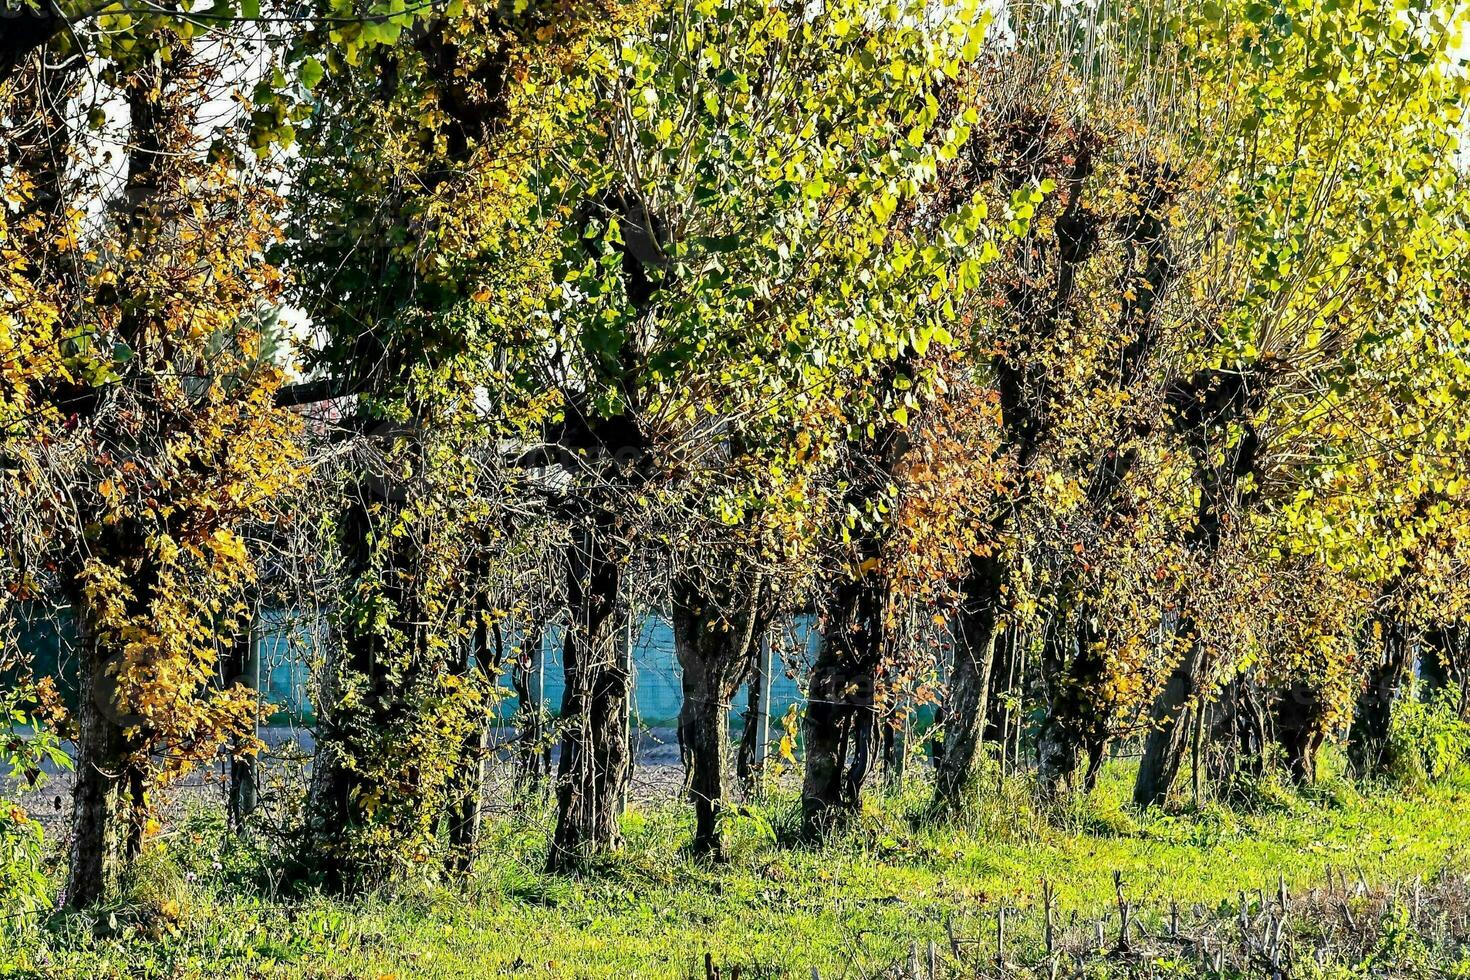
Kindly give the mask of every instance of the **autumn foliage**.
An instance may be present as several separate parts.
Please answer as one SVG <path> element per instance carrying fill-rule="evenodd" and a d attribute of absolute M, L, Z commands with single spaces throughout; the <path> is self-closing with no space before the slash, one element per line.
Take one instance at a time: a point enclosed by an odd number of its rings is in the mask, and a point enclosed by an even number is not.
<path fill-rule="evenodd" d="M 236 830 L 254 834 L 296 881 L 346 890 L 473 867 L 492 723 L 515 688 L 518 772 L 532 790 L 557 747 L 550 867 L 571 872 L 617 846 L 633 763 L 627 630 L 650 611 L 672 622 L 685 702 L 677 724 L 699 855 L 718 857 L 733 800 L 760 787 L 754 728 L 742 740 L 738 788 L 728 712 L 781 625 L 804 617 L 823 639 L 797 671 L 806 698 L 777 752 L 802 763 L 802 835 L 816 839 L 857 810 L 876 770 L 900 779 L 920 737 L 934 763 L 934 817 L 960 817 L 995 766 L 1030 765 L 1041 800 L 1089 790 L 1112 749 L 1141 752 L 1135 803 L 1160 806 L 1182 790 L 1242 800 L 1268 779 L 1312 782 L 1321 746 L 1340 740 L 1363 780 L 1395 773 L 1412 710 L 1453 693 L 1470 722 L 1467 281 L 1465 11 L 1450 3 L 980 4 L 775 3 L 284 4 L 223 0 L 205 13 L 107 6 L 0 39 L 0 302 L 0 571 L 7 603 L 68 609 L 79 647 L 70 711 L 10 653 L 14 715 L 74 742 L 77 771 L 66 904 L 87 907 L 109 894 L 163 817 L 159 795 L 183 774 L 228 756 Z M 310 625 L 315 754 L 307 783 L 253 819 L 262 700 L 249 679 L 252 625 L 263 607 L 294 609 Z M 546 718 L 526 682 L 550 633 L 560 640 L 566 697 Z"/>

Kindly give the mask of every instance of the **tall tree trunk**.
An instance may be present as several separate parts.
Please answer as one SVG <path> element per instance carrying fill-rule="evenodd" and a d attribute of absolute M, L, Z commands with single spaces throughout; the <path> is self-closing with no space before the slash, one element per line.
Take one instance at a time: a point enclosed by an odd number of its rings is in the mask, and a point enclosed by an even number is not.
<path fill-rule="evenodd" d="M 841 807 L 845 749 L 846 728 L 851 711 L 844 694 L 850 678 L 836 644 L 824 638 L 809 676 L 807 711 L 803 727 L 804 768 L 802 790 L 802 834 L 805 839 L 814 840 L 826 832 Z"/>
<path fill-rule="evenodd" d="M 239 736 L 232 738 L 229 748 L 229 773 L 227 803 L 227 818 L 230 829 L 237 834 L 243 832 L 247 821 L 256 808 L 258 787 L 255 755 L 243 753 Z M 230 648 L 222 659 L 222 672 L 227 684 L 240 685 L 255 693 L 258 686 L 258 664 L 255 654 L 253 624 L 251 619 L 243 632 L 233 636 Z"/>
<path fill-rule="evenodd" d="M 1251 502 L 1258 491 L 1241 489 L 1244 481 L 1255 473 L 1263 445 L 1252 417 L 1260 408 L 1270 389 L 1258 371 L 1215 368 L 1200 371 L 1171 385 L 1164 395 L 1173 415 L 1172 426 L 1183 438 L 1193 459 L 1199 494 L 1193 525 L 1184 537 L 1187 545 L 1206 562 L 1213 562 L 1220 553 L 1226 530 L 1226 513 Z M 1205 643 L 1194 623 L 1186 619 L 1175 628 L 1176 634 L 1191 636 L 1189 650 L 1174 667 L 1153 706 L 1151 724 L 1134 789 L 1134 801 L 1143 807 L 1163 803 L 1172 787 L 1190 742 L 1186 714 L 1192 698 L 1195 711 L 1204 709 Z M 1234 445 L 1221 437 L 1240 426 Z"/>
<path fill-rule="evenodd" d="M 1408 673 L 1409 663 L 1409 644 L 1405 629 L 1395 618 L 1390 617 L 1380 621 L 1381 643 L 1377 660 L 1368 670 L 1356 706 L 1348 740 L 1348 757 L 1355 773 L 1361 780 L 1387 774 L 1392 762 L 1389 752 L 1393 704 Z"/>
<path fill-rule="evenodd" d="M 1052 680 L 1047 712 L 1041 723 L 1037 739 L 1037 794 L 1044 800 L 1056 800 L 1072 783 L 1075 772 L 1085 754 L 1090 760 L 1096 752 L 1098 766 L 1107 741 L 1100 733 L 1106 729 L 1095 717 L 1097 692 L 1105 669 L 1096 634 L 1086 613 L 1061 618 L 1047 632 L 1043 646 L 1043 657 Z"/>
<path fill-rule="evenodd" d="M 61 895 L 62 906 L 79 909 L 95 904 L 113 891 L 122 870 L 140 848 L 146 803 L 143 761 L 125 731 L 143 719 L 121 714 L 110 639 L 103 641 L 95 608 L 83 588 L 70 597 L 76 614 L 80 654 L 76 776 L 73 798 L 73 831 L 67 880 Z M 117 220 L 128 236 L 141 235 L 146 207 L 157 193 L 157 171 L 165 156 L 162 142 L 178 108 L 163 97 L 173 73 L 189 61 L 186 49 L 172 48 L 171 57 L 124 75 L 128 120 L 127 174 Z M 85 553 L 114 563 L 137 562 L 129 571 L 130 612 L 147 607 L 157 586 L 157 568 L 145 559 L 147 530 L 129 520 L 105 528 L 85 549 L 73 548 L 77 565 Z M 124 305 L 117 333 L 137 350 L 145 347 L 149 304 L 138 296 L 138 302 Z M 59 205 L 65 170 L 64 156 L 49 161 L 37 190 L 53 199 L 37 206 Z M 123 455 L 137 452 L 136 440 L 125 430 L 102 430 L 97 436 Z M 51 102 L 49 125 L 56 125 L 47 142 L 57 149 L 65 143 L 63 103 Z M 132 374 L 123 382 L 146 390 L 154 380 Z M 43 100 L 59 98 L 65 87 L 49 91 Z M 83 569 L 77 566 L 67 577 L 75 581 Z M 62 72 L 50 78 L 59 83 Z"/>
<path fill-rule="evenodd" d="M 805 760 L 802 789 L 802 836 L 815 841 L 830 829 L 835 819 L 856 809 L 866 767 L 856 765 L 852 773 L 847 772 L 848 748 L 853 742 L 861 741 L 860 727 L 868 724 L 873 709 L 876 671 L 881 655 L 883 586 L 878 579 L 864 575 L 839 586 L 829 626 L 809 676 L 807 713 L 803 729 Z"/>
<path fill-rule="evenodd" d="M 304 862 L 319 871 L 327 888 L 334 891 L 352 887 L 363 868 L 356 868 L 342 846 L 364 817 L 358 802 L 372 787 L 353 760 L 370 748 L 362 743 L 364 729 L 391 730 L 387 702 L 390 695 L 387 656 L 375 626 L 354 615 L 342 615 L 333 629 L 318 683 L 316 745 L 308 791 Z M 346 496 L 347 506 L 339 529 L 346 580 L 350 585 L 371 572 L 373 561 L 374 518 L 371 509 L 381 495 L 370 493 L 371 481 L 366 481 Z M 356 701 L 349 708 L 343 700 L 343 684 L 355 688 Z M 389 571 L 384 581 L 396 579 Z"/>
<path fill-rule="evenodd" d="M 1283 751 L 1289 779 L 1297 786 L 1311 785 L 1316 779 L 1316 755 L 1324 736 L 1321 720 L 1323 707 L 1316 691 L 1310 684 L 1298 682 L 1284 690 L 1277 700 L 1274 713 L 1276 739 Z"/>
<path fill-rule="evenodd" d="M 1202 646 L 1197 642 L 1191 642 L 1188 651 L 1174 667 L 1152 707 L 1152 726 L 1145 740 L 1143 755 L 1135 782 L 1133 797 L 1136 804 L 1145 807 L 1163 804 L 1177 779 L 1189 745 L 1191 699 L 1198 711 L 1203 653 Z"/>
<path fill-rule="evenodd" d="M 375 542 L 384 527 L 392 526 L 405 502 L 404 487 L 370 479 L 351 494 L 340 527 L 344 567 L 349 585 L 369 581 L 377 600 L 393 611 L 386 623 L 360 610 L 344 609 L 338 617 L 318 687 L 316 749 L 308 795 L 304 862 L 320 872 L 326 889 L 338 891 L 357 889 L 388 870 L 372 842 L 363 843 L 362 831 L 370 822 L 384 827 L 389 835 L 416 832 L 425 803 L 417 794 L 425 773 L 414 751 L 396 736 L 421 720 L 421 712 L 433 709 L 424 700 L 423 684 L 455 668 L 448 652 L 433 652 L 426 641 L 429 619 L 417 570 L 424 546 L 418 531 L 391 538 L 386 551 L 379 554 Z M 433 804 L 440 820 L 448 814 L 450 794 L 436 791 Z M 394 806 L 367 810 L 362 802 L 375 796 L 395 800 Z M 382 793 L 384 779 L 393 785 L 392 794 Z M 420 799 L 416 810 L 406 801 Z"/>
<path fill-rule="evenodd" d="M 723 860 L 725 846 L 717 823 L 726 799 L 729 770 L 730 746 L 728 723 L 730 702 L 750 669 L 752 652 L 761 632 L 757 608 L 760 602 L 761 580 L 736 586 L 745 593 L 720 603 L 705 584 L 692 575 L 675 581 L 672 592 L 671 612 L 676 654 L 681 665 L 683 696 L 678 722 L 678 737 L 686 774 L 684 786 L 695 812 L 695 831 L 691 849 L 696 855 Z M 735 604 L 739 609 L 720 607 Z"/>
<path fill-rule="evenodd" d="M 460 760 L 455 777 L 455 792 L 448 819 L 451 870 L 463 873 L 470 870 L 479 841 L 482 823 L 482 807 L 487 758 L 489 753 L 491 717 L 487 714 L 465 734 L 460 747 Z M 455 671 L 464 676 L 477 669 L 492 683 L 501 673 L 504 663 L 504 640 L 501 623 L 490 624 L 488 603 L 482 599 L 471 607 L 475 620 L 469 643 L 463 645 L 463 652 Z M 475 662 L 471 663 L 472 652 Z"/>
<path fill-rule="evenodd" d="M 935 808 L 941 814 L 954 815 L 959 813 L 972 793 L 981 758 L 981 742 L 988 715 L 988 699 L 996 653 L 996 634 L 998 594 L 1003 568 L 998 560 L 978 558 L 967 585 L 970 589 L 957 617 L 960 633 L 954 654 L 945 713 L 944 752 L 936 769 L 935 784 Z"/>
<path fill-rule="evenodd" d="M 110 675 L 82 596 L 76 601 L 80 676 L 83 686 L 78 706 L 74 792 L 68 875 L 59 900 L 63 908 L 86 909 L 114 894 L 129 854 L 136 853 L 141 834 L 137 776 L 130 757 L 132 749 L 124 731 L 129 719 L 121 715 L 116 696 L 116 680 Z"/>
<path fill-rule="evenodd" d="M 761 775 L 757 768 L 757 756 L 764 757 L 765 746 L 759 744 L 764 734 L 763 730 L 768 723 L 770 707 L 767 703 L 768 684 L 765 641 L 758 637 L 752 645 L 751 656 L 748 670 L 747 703 L 736 762 L 736 775 L 744 793 L 749 794 L 755 789 Z"/>
<path fill-rule="evenodd" d="M 613 530 L 594 520 L 590 527 L 579 528 L 568 551 L 568 605 L 570 620 L 564 633 L 563 656 L 565 687 L 561 711 L 562 741 L 557 783 L 557 818 L 547 866 L 553 871 L 573 870 L 585 860 L 616 848 L 620 843 L 620 802 L 630 776 L 629 675 L 627 660 L 619 651 L 628 611 L 619 601 L 623 573 L 617 556 L 612 552 Z"/>

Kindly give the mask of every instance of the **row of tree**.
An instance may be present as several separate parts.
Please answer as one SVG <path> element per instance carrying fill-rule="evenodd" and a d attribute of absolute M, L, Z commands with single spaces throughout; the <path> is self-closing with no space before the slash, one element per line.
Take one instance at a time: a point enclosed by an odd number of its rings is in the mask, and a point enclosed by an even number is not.
<path fill-rule="evenodd" d="M 1345 732 L 1360 775 L 1386 766 L 1393 710 L 1416 672 L 1467 702 L 1467 275 L 1465 10 L 1451 0 L 1016 3 L 541 1 L 81 4 L 0 1 L 0 362 L 0 560 L 9 598 L 69 605 L 78 626 L 78 700 L 72 711 L 13 654 L 6 703 L 77 745 L 67 904 L 96 903 L 144 846 L 160 789 L 224 751 L 236 759 L 236 814 L 247 812 L 259 701 L 247 683 L 250 618 L 263 603 L 313 611 L 324 624 L 312 695 L 319 716 L 309 790 L 285 838 L 292 868 L 340 889 L 472 856 L 501 677 L 521 692 L 519 751 L 526 779 L 558 744 L 551 867 L 565 870 L 616 846 L 631 771 L 626 632 L 636 609 L 667 611 L 685 693 L 678 724 L 699 853 L 718 854 L 730 781 L 729 709 L 770 630 L 798 613 L 816 616 L 824 641 L 804 673 L 802 830 L 816 837 L 850 811 L 914 705 L 938 704 L 935 813 L 961 813 L 987 758 L 1033 742 L 1042 797 L 1090 787 L 1111 744 L 1141 745 L 1136 802 L 1162 803 L 1184 770 L 1226 794 L 1277 767 L 1309 782 L 1322 741 Z M 550 623 L 560 623 L 566 694 L 554 721 L 529 709 L 527 673 Z M 930 640 L 939 622 L 956 639 L 948 665 Z"/>

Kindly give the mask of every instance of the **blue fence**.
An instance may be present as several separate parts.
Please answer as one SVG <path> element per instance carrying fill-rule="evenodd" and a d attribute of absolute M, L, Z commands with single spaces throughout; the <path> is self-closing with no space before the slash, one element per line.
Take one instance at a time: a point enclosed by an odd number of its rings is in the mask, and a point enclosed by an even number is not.
<path fill-rule="evenodd" d="M 279 609 L 263 611 L 254 631 L 260 692 L 273 709 L 274 721 L 314 722 L 310 699 L 312 666 L 321 662 L 322 622 L 314 615 Z M 672 628 L 665 618 L 654 614 L 640 617 L 632 651 L 636 722 L 647 727 L 670 725 L 677 716 L 682 698 L 680 670 L 674 651 Z M 75 632 L 69 611 L 26 603 L 16 610 L 21 648 L 31 654 L 35 673 L 57 677 L 65 693 L 73 691 Z M 822 641 L 810 617 L 801 617 L 773 636 L 774 657 L 769 714 L 777 719 L 803 700 L 799 680 Z M 559 709 L 564 688 L 562 664 L 562 631 L 556 625 L 543 632 L 539 697 L 553 712 Z M 503 720 L 511 718 L 518 706 L 506 678 L 500 710 Z M 737 709 L 744 707 L 744 694 L 737 697 Z"/>
<path fill-rule="evenodd" d="M 262 696 L 282 715 L 310 721 L 313 713 L 309 698 L 311 665 L 319 661 L 318 639 L 321 634 L 314 620 L 285 611 L 266 611 L 257 627 L 256 642 Z M 662 616 L 648 615 L 640 619 L 632 650 L 636 720 L 644 726 L 669 725 L 677 717 L 682 698 L 680 668 L 674 652 L 672 628 Z M 769 712 L 777 718 L 801 699 L 798 677 L 816 651 L 821 639 L 809 618 L 799 619 L 774 638 L 775 658 Z M 540 698 L 554 711 L 560 706 L 564 689 L 561 627 L 553 626 L 544 632 L 541 642 Z M 518 707 L 505 678 L 506 696 L 499 709 L 507 720 Z"/>

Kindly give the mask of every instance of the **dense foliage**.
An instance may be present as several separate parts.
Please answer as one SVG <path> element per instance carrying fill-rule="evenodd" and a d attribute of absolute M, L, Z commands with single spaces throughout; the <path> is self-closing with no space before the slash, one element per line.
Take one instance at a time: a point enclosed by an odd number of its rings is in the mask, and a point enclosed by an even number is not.
<path fill-rule="evenodd" d="M 1277 777 L 1311 784 L 1322 744 L 1342 741 L 1358 779 L 1435 780 L 1456 766 L 1470 722 L 1470 384 L 1467 11 L 1451 0 L 1060 4 L 692 2 L 217 3 L 207 9 L 0 3 L 0 458 L 0 602 L 69 608 L 79 636 L 74 705 L 31 677 L 18 648 L 2 662 L 16 760 L 74 741 L 77 772 L 65 904 L 104 901 L 160 828 L 159 793 L 192 768 L 229 758 L 232 823 L 294 880 L 341 890 L 466 870 L 477 853 L 489 727 L 510 682 L 518 696 L 518 769 L 530 789 L 557 745 L 549 868 L 569 871 L 618 846 L 631 769 L 629 623 L 650 608 L 671 620 L 685 698 L 678 725 L 698 854 L 721 857 L 736 808 L 728 710 L 779 625 L 809 615 L 823 640 L 801 672 L 806 702 L 776 752 L 802 768 L 800 837 L 818 838 L 857 813 L 874 770 L 900 771 L 915 718 L 935 706 L 932 819 L 964 814 L 981 778 L 1034 752 L 1036 795 L 1049 805 L 1092 790 L 1110 747 L 1142 750 L 1133 801 L 1159 806 L 1188 772 L 1194 797 L 1245 798 Z M 257 813 L 260 699 L 251 682 L 251 622 L 261 606 L 296 608 L 313 624 L 314 754 L 308 785 Z M 561 642 L 566 695 L 550 720 L 529 700 L 528 672 L 553 625 Z M 0 869 L 26 865 L 29 827 L 0 835 Z M 741 744 L 745 790 L 759 787 L 754 728 Z"/>

